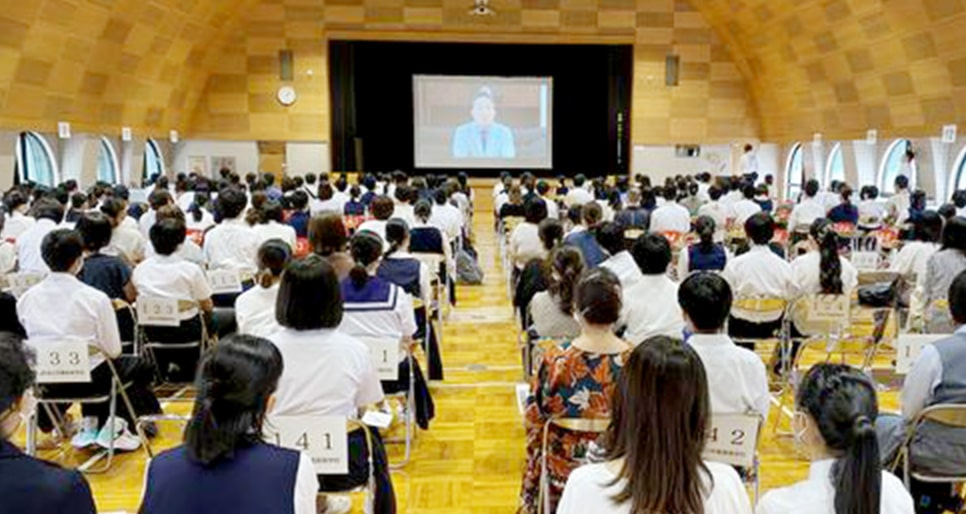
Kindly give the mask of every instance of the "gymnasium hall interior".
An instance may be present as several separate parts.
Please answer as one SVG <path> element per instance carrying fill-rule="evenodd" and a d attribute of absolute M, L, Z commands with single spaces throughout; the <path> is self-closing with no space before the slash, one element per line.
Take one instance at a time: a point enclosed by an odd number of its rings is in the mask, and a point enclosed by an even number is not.
<path fill-rule="evenodd" d="M 966 513 L 966 141 L 957 126 L 966 119 L 966 0 L 0 0 L 0 514 L 288 514 L 921 514 Z"/>

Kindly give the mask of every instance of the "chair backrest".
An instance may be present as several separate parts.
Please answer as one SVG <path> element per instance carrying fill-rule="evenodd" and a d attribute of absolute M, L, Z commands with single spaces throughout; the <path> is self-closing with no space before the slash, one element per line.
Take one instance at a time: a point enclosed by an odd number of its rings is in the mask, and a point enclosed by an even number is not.
<path fill-rule="evenodd" d="M 956 428 L 966 428 L 966 404 L 936 404 L 922 410 L 918 415 L 916 419 L 916 424 L 926 421 L 937 423 Z"/>
<path fill-rule="evenodd" d="M 264 427 L 264 440 L 275 445 L 304 452 L 311 458 L 317 474 L 324 475 L 343 475 L 348 473 L 349 465 L 348 434 L 349 426 L 345 416 L 270 416 Z"/>
<path fill-rule="evenodd" d="M 91 353 L 97 353 L 101 351 L 90 345 L 88 341 L 77 338 L 43 338 L 24 341 L 36 353 L 35 371 L 37 384 L 80 383 L 91 383 Z"/>
<path fill-rule="evenodd" d="M 847 295 L 830 295 L 818 294 L 805 296 L 796 301 L 793 311 L 793 317 L 796 328 L 805 335 L 840 335 L 849 328 L 850 322 L 851 298 Z"/>
<path fill-rule="evenodd" d="M 369 349 L 372 360 L 380 380 L 399 380 L 400 342 L 398 339 L 390 337 L 357 337 L 357 339 L 365 344 Z"/>
<path fill-rule="evenodd" d="M 876 251 L 855 251 L 857 252 L 852 252 L 850 260 L 854 267 L 859 271 L 877 271 L 882 261 L 880 253 Z"/>
<path fill-rule="evenodd" d="M 543 430 L 541 456 L 541 474 L 538 504 L 540 514 L 546 514 L 551 512 L 549 489 L 548 453 L 549 449 L 549 434 L 552 427 L 571 432 L 580 432 L 601 434 L 606 431 L 610 424 L 610 418 L 579 418 L 559 417 L 549 419 L 545 424 Z"/>
<path fill-rule="evenodd" d="M 7 273 L 4 277 L 6 284 L 5 291 L 9 292 L 18 299 L 29 289 L 43 280 L 44 275 L 40 273 L 30 272 Z"/>
<path fill-rule="evenodd" d="M 737 298 L 734 301 L 732 307 L 747 312 L 762 315 L 768 315 L 778 317 L 783 315 L 789 303 L 784 299 L 775 297 L 757 296 L 746 296 Z"/>
<path fill-rule="evenodd" d="M 181 320 L 180 313 L 197 307 L 197 302 L 147 295 L 138 295 L 136 306 L 138 320 L 138 324 L 142 326 L 175 327 L 180 326 Z"/>
<path fill-rule="evenodd" d="M 895 369 L 896 374 L 901 375 L 908 374 L 923 348 L 927 345 L 951 336 L 951 334 L 900 334 L 896 340 L 896 345 L 897 355 Z"/>
<path fill-rule="evenodd" d="M 748 468 L 752 468 L 755 463 L 760 431 L 762 424 L 761 416 L 757 414 L 712 414 L 712 420 L 704 450 L 703 457 L 707 460 Z"/>

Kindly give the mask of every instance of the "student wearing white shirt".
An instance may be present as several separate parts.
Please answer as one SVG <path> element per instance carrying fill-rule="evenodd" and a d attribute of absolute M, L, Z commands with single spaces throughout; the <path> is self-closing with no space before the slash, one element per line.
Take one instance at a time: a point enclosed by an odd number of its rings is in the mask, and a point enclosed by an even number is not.
<path fill-rule="evenodd" d="M 721 202 L 722 190 L 716 186 L 712 186 L 708 191 L 710 201 L 698 208 L 698 216 L 707 216 L 714 220 L 715 225 L 717 228 L 715 234 L 715 242 L 723 242 L 727 233 L 729 223 L 734 217 L 734 212 L 730 207 Z"/>
<path fill-rule="evenodd" d="M 546 203 L 547 215 L 548 218 L 556 220 L 560 220 L 560 210 L 556 200 L 550 195 L 551 189 L 549 184 L 543 180 L 539 180 L 536 185 L 536 191 L 540 198 Z"/>
<path fill-rule="evenodd" d="M 313 217 L 325 213 L 335 213 L 342 214 L 345 206 L 345 202 L 335 197 L 333 187 L 326 181 L 319 183 L 317 196 L 311 199 L 309 206 L 310 212 Z"/>
<path fill-rule="evenodd" d="M 956 328 L 953 335 L 924 346 L 905 379 L 901 393 L 901 414 L 882 414 L 876 423 L 883 465 L 893 462 L 900 446 L 906 440 L 913 420 L 926 408 L 940 404 L 964 404 L 964 370 L 966 366 L 966 272 L 959 272 L 948 289 L 949 313 Z M 910 448 L 912 468 L 931 475 L 956 476 L 966 465 L 966 453 L 962 444 L 966 439 L 966 430 L 934 422 L 926 422 L 919 428 Z M 932 486 L 912 480 L 912 492 L 926 512 L 960 511 L 960 505 L 947 501 L 956 496 L 949 484 L 936 484 Z"/>
<path fill-rule="evenodd" d="M 139 263 L 145 256 L 145 240 L 138 229 L 136 223 L 132 226 L 128 221 L 134 221 L 128 217 L 123 200 L 116 198 L 106 198 L 102 203 L 100 209 L 110 220 L 113 228 L 110 242 L 107 249 L 110 253 L 123 258 L 132 265 Z"/>
<path fill-rule="evenodd" d="M 725 325 L 731 309 L 733 298 L 730 286 L 720 275 L 709 272 L 698 272 L 685 279 L 679 288 L 678 301 L 684 315 L 685 323 L 692 335 L 686 342 L 699 354 L 707 373 L 712 414 L 735 414 L 756 413 L 761 415 L 763 421 L 768 419 L 768 413 L 771 403 L 765 366 L 758 355 L 747 349 L 737 346 L 725 332 Z"/>
<path fill-rule="evenodd" d="M 636 284 L 643 276 L 640 269 L 631 253 L 627 248 L 627 244 L 623 227 L 613 222 L 608 222 L 599 226 L 597 234 L 597 240 L 603 249 L 609 254 L 608 258 L 601 263 L 600 267 L 607 268 L 617 276 L 623 289 L 626 290 Z"/>
<path fill-rule="evenodd" d="M 915 512 L 912 499 L 898 478 L 882 468 L 874 424 L 878 415 L 876 387 L 865 374 L 846 365 L 818 363 L 809 370 L 798 389 L 793 426 L 796 440 L 802 444 L 811 462 L 808 479 L 788 487 L 771 490 L 763 496 L 756 509 L 757 514 L 813 514 L 817 513 L 842 514 L 911 514 Z"/>
<path fill-rule="evenodd" d="M 771 216 L 764 212 L 753 215 L 745 224 L 745 232 L 752 245 L 746 253 L 729 260 L 722 275 L 728 281 L 734 295 L 737 299 L 754 298 L 771 298 L 790 301 L 797 296 L 793 271 L 789 263 L 774 253 L 769 245 L 774 235 L 775 223 Z M 729 335 L 735 339 L 746 338 L 771 338 L 781 325 L 781 314 L 769 315 L 733 307 L 729 325 Z"/>
<path fill-rule="evenodd" d="M 690 233 L 691 227 L 691 215 L 687 208 L 680 205 L 676 202 L 677 190 L 672 188 L 665 188 L 664 192 L 665 204 L 657 208 L 651 213 L 650 222 L 650 231 L 659 233 L 670 232 L 676 232 L 682 234 Z"/>
<path fill-rule="evenodd" d="M 204 232 L 215 225 L 215 221 L 213 216 L 208 210 L 210 201 L 210 197 L 206 191 L 202 191 L 194 194 L 193 202 L 186 208 L 180 209 L 187 214 L 187 220 L 186 229 L 193 231 Z"/>
<path fill-rule="evenodd" d="M 548 254 L 539 237 L 539 223 L 547 218 L 546 202 L 538 198 L 533 198 L 524 204 L 524 221 L 517 225 L 511 233 L 509 239 L 508 253 L 517 273 L 524 268 L 527 263 L 534 259 L 543 259 Z"/>
<path fill-rule="evenodd" d="M 744 147 L 744 151 L 740 159 L 740 168 L 743 175 L 750 175 L 759 171 L 759 163 L 757 154 L 751 144 L 746 144 Z"/>
<path fill-rule="evenodd" d="M 815 219 L 825 217 L 827 211 L 824 205 L 817 196 L 819 191 L 819 185 L 818 181 L 814 179 L 809 179 L 804 186 L 804 197 L 802 201 L 794 207 L 789 217 L 788 226 L 791 231 L 796 231 L 801 232 L 807 229 Z"/>
<path fill-rule="evenodd" d="M 642 235 L 632 246 L 631 253 L 642 274 L 641 278 L 629 288 L 623 290 L 623 307 L 619 326 L 625 326 L 624 339 L 636 345 L 648 338 L 659 335 L 680 338 L 685 324 L 678 301 L 678 284 L 669 278 L 667 273 L 671 258 L 670 244 L 663 235 L 650 233 Z"/>
<path fill-rule="evenodd" d="M 913 228 L 913 236 L 914 240 L 905 242 L 900 250 L 891 263 L 889 270 L 897 272 L 908 279 L 915 277 L 916 286 L 911 293 L 908 301 L 909 311 L 911 319 L 921 320 L 924 310 L 924 287 L 928 261 L 940 248 L 939 242 L 942 234 L 943 226 L 942 216 L 933 211 L 924 211 L 915 222 Z"/>
<path fill-rule="evenodd" d="M 259 270 L 256 276 L 257 282 L 256 286 L 241 294 L 235 301 L 235 316 L 238 333 L 261 337 L 268 337 L 282 328 L 277 322 L 275 315 L 275 308 L 278 292 L 278 283 L 285 267 L 291 259 L 292 249 L 287 243 L 279 239 L 271 239 L 261 245 L 258 252 L 258 260 Z"/>
<path fill-rule="evenodd" d="M 334 270 L 323 257 L 311 255 L 303 259 L 290 262 L 282 276 L 276 308 L 277 321 L 284 328 L 270 337 L 281 352 L 285 366 L 276 393 L 277 402 L 269 412 L 269 421 L 274 416 L 344 416 L 351 419 L 359 419 L 361 412 L 369 406 L 383 402 L 384 396 L 369 348 L 358 340 L 336 330 L 342 322 L 344 310 L 339 281 Z M 356 431 L 349 434 L 350 459 L 348 476 L 320 476 L 320 490 L 342 491 L 366 484 L 370 476 L 365 438 L 361 432 Z M 372 430 L 374 476 L 376 485 L 374 513 L 395 512 L 395 499 L 383 443 L 378 431 Z"/>
<path fill-rule="evenodd" d="M 27 197 L 21 191 L 15 190 L 8 193 L 4 199 L 4 203 L 8 213 L 4 227 L 0 232 L 0 238 L 7 240 L 11 240 L 16 241 L 20 235 L 32 226 L 36 220 L 27 214 L 29 209 Z"/>
<path fill-rule="evenodd" d="M 220 342 L 205 355 L 199 378 L 199 388 L 192 417 L 187 423 L 183 445 L 159 454 L 149 461 L 140 511 L 146 514 L 179 514 L 189 512 L 231 512 L 242 514 L 269 512 L 290 512 L 294 514 L 315 514 L 317 510 L 318 481 L 311 458 L 305 453 L 272 445 L 261 439 L 267 411 L 275 402 L 274 393 L 284 366 L 281 354 L 270 341 L 256 337 L 236 335 Z M 339 501 L 327 501 L 325 512 L 347 512 L 352 505 L 344 498 Z M 252 476 L 262 477 L 257 480 L 248 480 Z"/>
<path fill-rule="evenodd" d="M 585 187 L 587 179 L 585 175 L 579 173 L 574 179 L 572 188 L 570 188 L 564 199 L 563 203 L 568 207 L 581 206 L 587 203 L 594 201 L 594 195 L 588 190 Z"/>
<path fill-rule="evenodd" d="M 877 200 L 879 193 L 877 186 L 867 185 L 860 188 L 860 201 L 858 206 L 859 218 L 858 227 L 865 230 L 874 230 L 880 228 L 885 217 L 886 213 L 885 206 Z"/>
<path fill-rule="evenodd" d="M 761 205 L 755 202 L 756 188 L 750 184 L 746 184 L 742 189 L 743 198 L 734 203 L 733 207 L 735 223 L 741 226 L 753 215 L 762 211 Z"/>
<path fill-rule="evenodd" d="M 645 512 L 677 513 L 700 512 L 707 514 L 752 514 L 749 499 L 737 472 L 730 466 L 700 459 L 711 420 L 707 378 L 699 355 L 690 347 L 670 338 L 661 336 L 648 339 L 634 349 L 623 368 L 612 401 L 612 419 L 605 439 L 610 441 L 607 462 L 582 466 L 571 472 L 556 512 L 560 514 L 627 514 Z M 674 394 L 674 401 L 665 401 L 668 394 Z"/>
<path fill-rule="evenodd" d="M 894 183 L 895 193 L 887 200 L 885 209 L 886 209 L 887 218 L 893 226 L 900 226 L 909 218 L 909 208 L 911 204 L 911 198 L 909 188 L 909 179 L 904 175 L 899 174 L 895 179 Z"/>
<path fill-rule="evenodd" d="M 397 218 L 406 222 L 407 226 L 413 226 L 416 220 L 414 212 L 413 198 L 418 199 L 418 195 L 408 186 L 402 185 L 395 188 L 394 196 L 395 200 L 395 205 L 393 214 L 393 218 Z"/>
<path fill-rule="evenodd" d="M 456 241 L 461 237 L 463 229 L 463 222 L 462 215 L 458 208 L 448 203 L 448 197 L 444 189 L 440 188 L 433 193 L 435 202 L 432 209 L 432 214 L 429 222 L 441 230 L 445 232 L 451 241 Z"/>
<path fill-rule="evenodd" d="M 83 265 L 83 240 L 78 232 L 60 228 L 49 233 L 43 240 L 43 256 L 51 272 L 43 281 L 26 291 L 17 303 L 17 315 L 28 336 L 27 344 L 39 351 L 49 342 L 59 342 L 67 338 L 83 341 L 98 347 L 103 355 L 91 359 L 91 382 L 48 385 L 46 390 L 50 397 L 72 398 L 105 394 L 110 388 L 112 377 L 109 367 L 104 364 L 105 358 L 112 359 L 121 380 L 126 383 L 130 382 L 127 393 L 135 410 L 134 416 L 160 413 L 161 409 L 150 388 L 153 378 L 152 368 L 138 357 L 121 355 L 122 349 L 117 321 L 111 301 L 104 293 L 83 283 L 76 277 Z M 134 424 L 126 408 L 119 406 L 117 410 L 119 416 L 112 427 L 106 424 L 110 407 L 107 403 L 85 404 L 80 407 L 84 417 L 79 431 L 71 441 L 73 447 L 84 448 L 95 444 L 106 447 L 113 436 L 116 448 L 129 451 L 139 448 L 140 441 L 127 430 Z M 40 408 L 40 428 L 48 432 L 52 426 L 45 410 Z M 66 412 L 68 405 L 50 405 L 61 413 Z"/>
<path fill-rule="evenodd" d="M 296 247 L 296 232 L 294 228 L 284 223 L 284 211 L 280 202 L 272 200 L 264 202 L 259 210 L 260 214 L 259 223 L 253 226 L 252 231 L 256 234 L 257 243 L 259 247 L 266 241 L 274 239 L 281 239 L 293 249 Z"/>
<path fill-rule="evenodd" d="M 408 391 L 410 370 L 405 351 L 413 348 L 417 327 L 414 312 L 413 297 L 400 286 L 383 277 L 384 273 L 379 273 L 382 253 L 382 242 L 372 233 L 360 232 L 351 239 L 350 248 L 355 264 L 349 276 L 341 281 L 341 292 L 344 304 L 344 316 L 338 331 L 355 337 L 393 340 L 401 347 L 398 371 L 399 380 L 382 380 L 383 391 L 389 394 Z M 427 429 L 434 414 L 434 405 L 419 363 L 413 359 L 414 397 L 416 420 L 421 429 Z M 399 226 L 405 227 L 400 220 L 391 220 L 387 230 L 391 228 L 396 237 Z M 395 237 L 394 245 L 400 243 Z"/>
<path fill-rule="evenodd" d="M 839 236 L 833 229 L 832 222 L 824 218 L 818 218 L 811 225 L 809 231 L 809 245 L 812 250 L 792 261 L 792 269 L 795 277 L 796 291 L 801 295 L 828 294 L 839 294 L 850 295 L 858 284 L 858 272 L 849 260 L 839 254 Z"/>
<path fill-rule="evenodd" d="M 17 248 L 15 244 L 4 239 L 0 239 L 0 275 L 4 275 L 8 273 L 12 272 L 16 269 L 17 259 Z M 6 220 L 1 215 L 0 218 L 0 231 L 1 233 Z"/>
<path fill-rule="evenodd" d="M 258 236 L 243 219 L 243 213 L 247 205 L 247 198 L 244 192 L 234 187 L 229 187 L 220 191 L 218 199 L 218 209 L 222 217 L 221 223 L 209 230 L 205 237 L 203 250 L 210 269 L 238 272 L 243 282 L 249 282 L 256 271 L 256 257 L 258 246 Z M 232 306 L 236 295 L 217 295 L 226 297 L 216 303 L 220 306 Z"/>
<path fill-rule="evenodd" d="M 32 209 L 36 222 L 18 237 L 17 242 L 19 268 L 20 272 L 45 273 L 50 271 L 42 256 L 41 247 L 45 236 L 57 228 L 63 217 L 64 211 L 63 205 L 53 198 L 42 198 L 36 201 Z"/>
<path fill-rule="evenodd" d="M 176 327 L 145 327 L 145 334 L 151 342 L 178 344 L 198 341 L 201 335 L 202 323 L 206 323 L 205 316 L 213 311 L 212 293 L 206 277 L 201 268 L 179 256 L 177 252 L 184 243 L 186 231 L 183 220 L 176 218 L 164 218 L 157 222 L 151 229 L 151 242 L 156 254 L 142 262 L 133 270 L 132 281 L 140 296 L 158 297 L 190 302 L 197 302 L 195 306 L 180 311 L 180 325 Z M 198 356 L 196 350 L 167 349 L 155 351 L 161 372 L 181 381 L 189 381 L 193 378 Z"/>
<path fill-rule="evenodd" d="M 144 213 L 138 221 L 138 226 L 141 233 L 145 239 L 149 239 L 149 231 L 156 221 L 156 211 L 166 206 L 174 204 L 171 194 L 166 190 L 155 188 L 150 194 L 148 198 L 148 202 L 150 210 Z"/>

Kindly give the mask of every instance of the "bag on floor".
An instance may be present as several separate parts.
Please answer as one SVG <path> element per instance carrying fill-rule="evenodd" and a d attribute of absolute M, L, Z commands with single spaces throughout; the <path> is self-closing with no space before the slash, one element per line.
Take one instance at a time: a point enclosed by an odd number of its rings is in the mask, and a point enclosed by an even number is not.
<path fill-rule="evenodd" d="M 473 258 L 471 254 L 461 248 L 456 255 L 456 267 L 458 284 L 465 285 L 477 285 L 482 284 L 484 276 L 483 272 L 475 258 Z"/>

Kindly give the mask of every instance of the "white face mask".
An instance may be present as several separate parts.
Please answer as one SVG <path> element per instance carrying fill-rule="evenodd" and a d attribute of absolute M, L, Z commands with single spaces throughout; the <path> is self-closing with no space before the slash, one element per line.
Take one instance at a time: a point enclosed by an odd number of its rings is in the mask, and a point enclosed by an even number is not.
<path fill-rule="evenodd" d="M 802 411 L 794 411 L 792 424 L 794 441 L 797 448 L 802 449 L 805 445 L 804 437 L 808 429 L 808 418 Z"/>
<path fill-rule="evenodd" d="M 23 395 L 20 402 L 20 410 L 16 411 L 8 410 L 0 419 L 0 431 L 5 437 L 9 437 L 16 432 L 21 423 L 26 423 L 30 416 L 34 415 L 37 406 L 37 402 L 32 389 L 28 389 Z"/>

